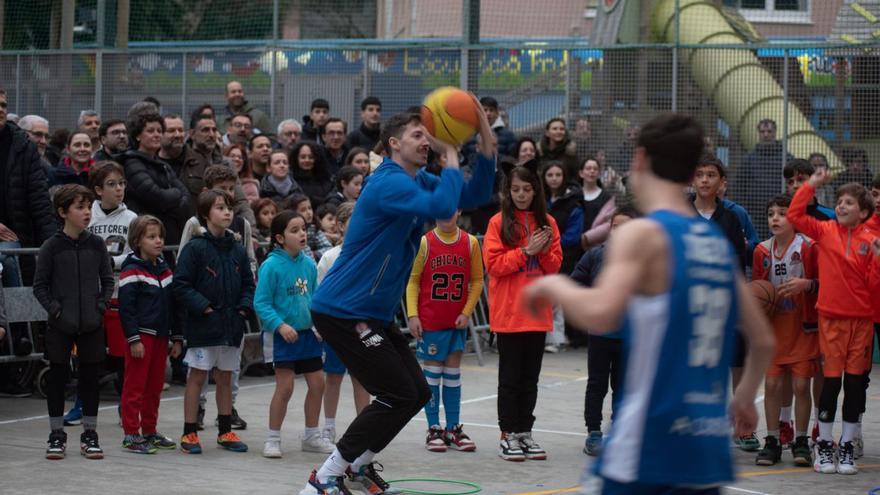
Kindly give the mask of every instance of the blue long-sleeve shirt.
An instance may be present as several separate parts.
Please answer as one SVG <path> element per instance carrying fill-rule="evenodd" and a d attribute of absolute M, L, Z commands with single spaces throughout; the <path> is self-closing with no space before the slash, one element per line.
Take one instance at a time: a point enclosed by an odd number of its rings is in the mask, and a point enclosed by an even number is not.
<path fill-rule="evenodd" d="M 747 211 L 743 207 L 736 203 L 725 198 L 722 202 L 722 206 L 735 214 L 739 220 L 745 237 L 747 242 L 746 249 L 746 260 L 751 260 L 755 248 L 760 241 L 755 227 Z"/>
<path fill-rule="evenodd" d="M 387 322 L 392 321 L 405 289 L 410 269 L 418 248 L 423 224 L 430 220 L 451 218 L 457 209 L 473 209 L 490 201 L 496 166 L 496 157 L 487 158 L 478 154 L 471 180 L 464 182 L 460 170 L 444 168 L 439 177 L 420 170 L 413 178 L 398 164 L 387 158 L 366 180 L 350 221 L 341 253 L 312 298 L 312 311 L 347 319 L 371 319 Z"/>

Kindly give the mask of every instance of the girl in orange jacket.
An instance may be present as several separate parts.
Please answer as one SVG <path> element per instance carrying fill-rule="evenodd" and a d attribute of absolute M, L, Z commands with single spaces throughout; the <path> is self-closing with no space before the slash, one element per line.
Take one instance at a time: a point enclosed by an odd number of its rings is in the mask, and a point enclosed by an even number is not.
<path fill-rule="evenodd" d="M 506 176 L 502 190 L 502 210 L 490 220 L 484 240 L 483 255 L 489 276 L 490 327 L 497 336 L 499 357 L 498 400 L 497 405 L 501 439 L 498 455 L 507 461 L 545 460 L 546 452 L 532 439 L 533 413 L 537 398 L 537 385 L 542 362 L 545 334 L 553 328 L 552 311 L 550 305 L 536 317 L 528 313 L 519 302 L 525 285 L 545 275 L 558 272 L 562 261 L 560 235 L 555 221 L 546 211 L 546 203 L 538 177 L 531 169 L 516 166 Z"/>

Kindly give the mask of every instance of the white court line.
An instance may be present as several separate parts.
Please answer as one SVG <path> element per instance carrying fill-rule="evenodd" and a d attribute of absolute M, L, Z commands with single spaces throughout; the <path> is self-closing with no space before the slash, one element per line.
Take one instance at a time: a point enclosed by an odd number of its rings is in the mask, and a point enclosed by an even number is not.
<path fill-rule="evenodd" d="M 771 495 L 769 494 L 764 492 L 754 491 L 736 487 L 728 486 L 724 486 L 723 488 L 727 490 L 731 490 L 739 492 L 751 494 L 756 495 Z"/>
<path fill-rule="evenodd" d="M 0 421 L 0 425 L 4 425 L 36 420 L 47 419 L 50 417 L 47 415 L 34 416 Z M 275 386 L 275 382 L 259 384 L 242 386 L 238 390 L 244 390 L 267 387 L 268 386 Z M 178 396 L 165 398 L 160 399 L 160 402 L 167 402 L 181 400 L 185 397 L 182 395 Z M 113 410 L 117 409 L 118 405 L 111 405 L 99 407 L 99 411 Z M 208 393 L 214 393 L 213 391 Z"/>

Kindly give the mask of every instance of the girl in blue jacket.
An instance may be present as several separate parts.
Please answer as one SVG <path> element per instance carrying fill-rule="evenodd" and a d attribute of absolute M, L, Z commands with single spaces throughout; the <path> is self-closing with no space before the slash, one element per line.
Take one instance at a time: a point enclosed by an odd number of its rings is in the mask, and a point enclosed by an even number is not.
<path fill-rule="evenodd" d="M 303 252 L 307 245 L 306 221 L 298 212 L 288 210 L 276 215 L 271 224 L 271 252 L 260 268 L 254 302 L 254 308 L 262 323 L 264 359 L 274 364 L 276 384 L 269 411 L 269 433 L 263 452 L 264 457 L 281 458 L 281 428 L 294 387 L 295 374 L 303 374 L 308 387 L 304 405 L 305 429 L 301 441 L 302 451 L 328 453 L 333 451 L 334 445 L 321 435 L 318 425 L 324 386 L 322 347 L 312 328 L 312 321 L 309 309 L 313 292 L 317 282 L 317 269 L 315 261 Z"/>

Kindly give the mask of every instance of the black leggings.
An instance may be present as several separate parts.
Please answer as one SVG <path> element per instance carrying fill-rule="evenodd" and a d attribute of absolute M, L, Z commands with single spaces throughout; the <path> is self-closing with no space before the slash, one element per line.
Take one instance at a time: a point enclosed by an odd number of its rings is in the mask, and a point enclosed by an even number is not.
<path fill-rule="evenodd" d="M 864 384 L 865 379 L 864 375 L 858 375 L 844 374 L 844 378 L 837 377 L 831 378 L 825 377 L 819 402 L 819 419 L 823 422 L 834 422 L 837 405 L 837 399 L 842 387 L 844 391 L 842 414 L 843 422 L 857 423 L 866 403 L 866 390 Z"/>
<path fill-rule="evenodd" d="M 78 369 L 77 393 L 82 402 L 83 416 L 88 417 L 98 416 L 99 392 L 98 378 L 102 363 L 81 364 Z M 49 369 L 47 399 L 49 417 L 60 417 L 64 415 L 65 389 L 70 377 L 70 368 L 68 364 L 52 363 Z"/>
<path fill-rule="evenodd" d="M 618 388 L 618 380 L 622 371 L 622 343 L 621 339 L 615 339 L 599 336 L 589 335 L 588 340 L 588 378 L 585 396 L 584 417 L 586 426 L 588 431 L 601 431 L 603 403 L 609 387 L 609 380 L 612 393 L 612 403 Z"/>

